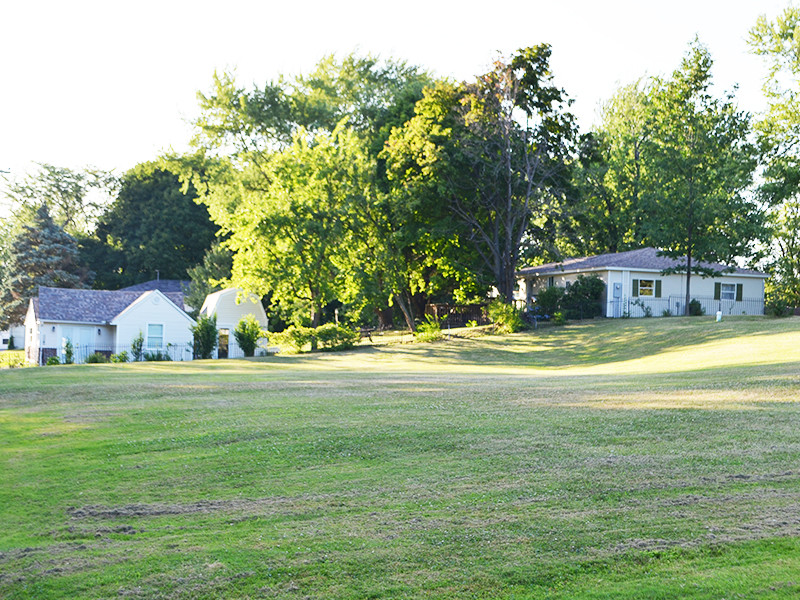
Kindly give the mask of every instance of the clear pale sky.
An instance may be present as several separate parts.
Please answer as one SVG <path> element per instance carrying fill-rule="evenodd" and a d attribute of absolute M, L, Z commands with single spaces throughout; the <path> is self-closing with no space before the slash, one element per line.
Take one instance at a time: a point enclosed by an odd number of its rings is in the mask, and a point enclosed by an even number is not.
<path fill-rule="evenodd" d="M 280 75 L 308 72 L 324 54 L 356 51 L 407 60 L 439 75 L 464 80 L 486 71 L 495 55 L 546 41 L 553 46 L 551 65 L 556 81 L 575 99 L 574 109 L 584 130 L 592 126 L 598 105 L 619 86 L 645 75 L 669 74 L 676 67 L 696 34 L 710 50 L 715 62 L 714 75 L 720 93 L 738 83 L 740 107 L 753 112 L 762 109 L 761 85 L 766 69 L 760 58 L 749 55 L 745 37 L 761 13 L 773 19 L 789 4 L 789 0 L 533 0 L 496 2 L 416 0 L 392 3 L 354 0 L 325 1 L 160 1 L 19 0 L 0 4 L 0 67 L 3 81 L 0 97 L 0 168 L 19 178 L 38 161 L 76 169 L 91 165 L 120 173 L 169 149 L 186 151 L 196 110 L 196 91 L 209 89 L 213 71 L 235 69 L 241 85 L 261 84 Z"/>

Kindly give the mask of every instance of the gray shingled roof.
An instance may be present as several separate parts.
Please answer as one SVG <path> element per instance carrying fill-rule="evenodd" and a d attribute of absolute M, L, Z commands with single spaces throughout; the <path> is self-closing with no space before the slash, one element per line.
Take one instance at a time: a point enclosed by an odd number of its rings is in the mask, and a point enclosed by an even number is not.
<path fill-rule="evenodd" d="M 654 248 L 642 248 L 644 249 L 586 257 L 567 259 L 561 262 L 556 262 L 522 269 L 518 272 L 518 276 L 538 276 L 556 274 L 564 272 L 574 272 L 610 268 L 633 269 L 662 270 L 686 264 L 685 261 L 677 260 L 662 256 L 658 256 L 658 250 Z M 732 274 L 760 275 L 766 277 L 766 275 L 758 271 L 747 269 L 736 268 Z M 727 269 L 725 265 L 713 263 L 700 262 L 701 266 L 720 270 Z"/>
<path fill-rule="evenodd" d="M 189 287 L 191 283 L 189 280 L 157 279 L 122 288 L 118 291 L 149 291 L 158 289 L 160 291 L 166 293 L 182 293 L 184 289 Z"/>
<path fill-rule="evenodd" d="M 45 320 L 103 324 L 111 321 L 146 292 L 140 291 L 118 291 L 56 288 L 40 286 L 38 299 L 34 298 L 34 308 L 38 319 Z M 168 298 L 183 310 L 183 293 L 163 293 Z"/>

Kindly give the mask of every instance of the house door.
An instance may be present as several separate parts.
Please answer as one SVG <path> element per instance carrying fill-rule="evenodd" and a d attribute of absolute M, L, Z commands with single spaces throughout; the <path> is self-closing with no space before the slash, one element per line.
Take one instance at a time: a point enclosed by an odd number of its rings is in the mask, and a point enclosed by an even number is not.
<path fill-rule="evenodd" d="M 218 354 L 218 358 L 228 358 L 229 350 L 229 329 L 219 329 Z"/>

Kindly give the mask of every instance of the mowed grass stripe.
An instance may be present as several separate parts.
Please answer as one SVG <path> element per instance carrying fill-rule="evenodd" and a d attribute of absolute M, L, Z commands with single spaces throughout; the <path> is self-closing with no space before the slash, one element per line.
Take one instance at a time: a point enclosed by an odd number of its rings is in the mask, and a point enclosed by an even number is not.
<path fill-rule="evenodd" d="M 776 597 L 798 591 L 784 575 L 796 566 L 800 508 L 800 437 L 798 433 L 800 319 L 667 319 L 601 321 L 502 337 L 489 336 L 436 344 L 373 348 L 338 354 L 179 364 L 98 365 L 6 371 L 0 374 L 0 553 L 0 596 L 13 598 L 424 597 L 538 598 L 707 597 L 764 590 Z"/>

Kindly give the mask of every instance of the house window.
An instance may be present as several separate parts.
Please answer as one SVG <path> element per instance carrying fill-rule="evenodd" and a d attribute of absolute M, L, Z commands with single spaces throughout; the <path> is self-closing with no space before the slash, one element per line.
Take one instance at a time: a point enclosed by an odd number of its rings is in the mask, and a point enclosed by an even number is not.
<path fill-rule="evenodd" d="M 720 288 L 720 300 L 736 300 L 736 284 L 721 283 Z"/>
<path fill-rule="evenodd" d="M 161 348 L 163 345 L 163 324 L 148 324 L 147 329 L 147 348 Z"/>
<path fill-rule="evenodd" d="M 646 296 L 650 297 L 654 296 L 655 282 L 654 280 L 644 280 L 642 278 L 639 282 L 638 296 Z"/>
<path fill-rule="evenodd" d="M 548 288 L 553 287 L 554 285 L 554 278 L 553 276 L 549 276 L 548 279 Z"/>

